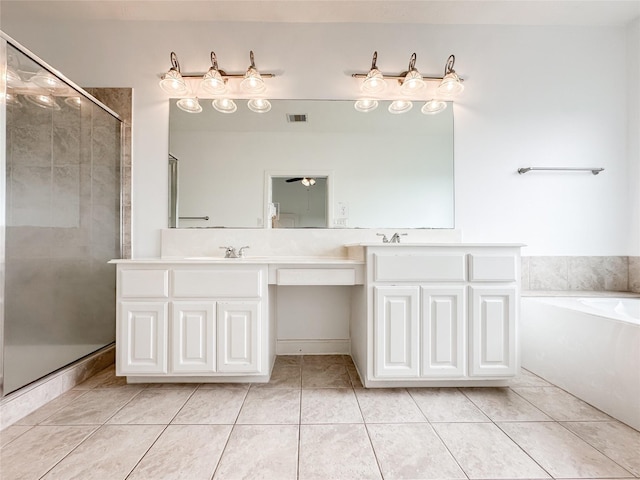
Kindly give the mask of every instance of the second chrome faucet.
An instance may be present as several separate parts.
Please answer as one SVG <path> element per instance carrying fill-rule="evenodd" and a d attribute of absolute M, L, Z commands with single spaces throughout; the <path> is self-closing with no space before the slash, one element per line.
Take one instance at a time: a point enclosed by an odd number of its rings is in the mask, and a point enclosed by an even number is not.
<path fill-rule="evenodd" d="M 223 258 L 244 258 L 244 253 L 245 249 L 251 248 L 248 246 L 244 246 L 237 250 L 233 246 L 223 247 L 225 246 L 219 248 L 226 250 L 225 251 L 225 257 Z"/>
<path fill-rule="evenodd" d="M 406 233 L 402 233 L 402 234 L 395 232 L 391 238 L 392 239 L 388 239 L 385 234 L 377 233 L 378 236 L 382 236 L 382 242 L 385 243 L 400 243 L 400 238 L 401 236 L 405 236 L 409 235 Z"/>

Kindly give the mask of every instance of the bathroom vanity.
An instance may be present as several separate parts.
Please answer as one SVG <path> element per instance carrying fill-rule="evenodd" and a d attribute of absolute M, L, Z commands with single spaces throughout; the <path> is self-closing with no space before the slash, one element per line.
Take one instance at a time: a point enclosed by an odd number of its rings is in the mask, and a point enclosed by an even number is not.
<path fill-rule="evenodd" d="M 276 302 L 279 287 L 318 288 L 319 297 L 325 285 L 349 290 L 350 296 L 350 351 L 365 387 L 483 385 L 502 385 L 518 370 L 517 321 L 518 314 L 520 245 L 436 244 L 403 244 L 359 243 L 343 247 L 344 257 L 269 256 L 228 259 L 217 257 L 188 257 L 141 260 L 114 260 L 117 266 L 117 374 L 127 376 L 128 382 L 268 382 L 276 353 Z"/>

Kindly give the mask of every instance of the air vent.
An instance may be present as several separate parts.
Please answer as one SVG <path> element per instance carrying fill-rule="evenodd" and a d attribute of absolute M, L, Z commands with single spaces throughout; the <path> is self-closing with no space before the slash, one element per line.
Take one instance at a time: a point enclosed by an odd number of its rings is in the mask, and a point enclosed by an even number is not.
<path fill-rule="evenodd" d="M 290 123 L 294 123 L 307 122 L 307 114 L 287 114 L 287 121 Z"/>

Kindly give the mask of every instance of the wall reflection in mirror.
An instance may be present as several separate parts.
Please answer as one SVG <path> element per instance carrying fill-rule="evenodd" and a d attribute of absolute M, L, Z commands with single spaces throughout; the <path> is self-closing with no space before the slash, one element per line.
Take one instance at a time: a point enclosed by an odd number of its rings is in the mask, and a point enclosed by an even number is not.
<path fill-rule="evenodd" d="M 172 176 L 177 185 L 170 185 L 170 191 L 176 190 L 169 224 L 183 228 L 195 227 L 266 228 L 290 227 L 311 228 L 454 228 L 453 110 L 451 106 L 438 115 L 424 115 L 417 109 L 402 115 L 390 115 L 385 107 L 366 113 L 356 112 L 351 101 L 302 100 L 276 100 L 267 114 L 254 114 L 242 102 L 234 115 L 224 115 L 209 107 L 197 115 L 182 112 L 170 101 L 170 154 L 177 159 L 178 167 Z M 318 173 L 315 186 L 306 186 L 286 179 L 311 177 Z M 292 194 L 282 194 L 280 190 L 288 186 Z M 299 190 L 300 195 L 293 195 L 294 186 Z"/>

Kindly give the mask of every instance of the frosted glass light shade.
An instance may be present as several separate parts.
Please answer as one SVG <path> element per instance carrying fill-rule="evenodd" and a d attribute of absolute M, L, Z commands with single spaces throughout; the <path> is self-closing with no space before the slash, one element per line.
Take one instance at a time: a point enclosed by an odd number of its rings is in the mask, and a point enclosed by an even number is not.
<path fill-rule="evenodd" d="M 271 104 L 268 100 L 264 99 L 250 99 L 247 105 L 250 110 L 256 113 L 265 113 L 271 110 Z"/>
<path fill-rule="evenodd" d="M 424 114 L 431 115 L 439 113 L 447 108 L 446 102 L 440 100 L 432 99 L 425 103 L 420 111 Z"/>
<path fill-rule="evenodd" d="M 46 89 L 50 91 L 56 91 L 61 90 L 66 88 L 66 84 L 62 81 L 49 72 L 41 68 L 30 80 L 31 82 L 40 87 Z"/>
<path fill-rule="evenodd" d="M 6 78 L 7 86 L 11 88 L 15 88 L 20 87 L 24 85 L 24 83 L 18 73 L 11 67 L 7 67 L 6 72 Z"/>
<path fill-rule="evenodd" d="M 216 110 L 222 113 L 234 113 L 237 109 L 237 104 L 231 99 L 224 98 L 218 99 L 213 100 L 212 105 Z"/>
<path fill-rule="evenodd" d="M 424 81 L 422 75 L 415 69 L 408 72 L 405 77 L 400 88 L 401 92 L 404 94 L 411 94 L 420 90 L 424 87 Z"/>
<path fill-rule="evenodd" d="M 391 114 L 400 114 L 405 113 L 411 110 L 414 104 L 410 101 L 402 100 L 395 100 L 389 105 L 388 110 Z"/>
<path fill-rule="evenodd" d="M 262 78 L 257 69 L 253 67 L 249 67 L 243 79 L 240 84 L 242 90 L 248 93 L 261 93 L 266 90 L 266 86 Z"/>
<path fill-rule="evenodd" d="M 176 70 L 172 68 L 164 75 L 159 83 L 160 87 L 168 94 L 171 96 L 179 96 L 184 95 L 188 93 L 188 89 L 186 84 L 181 74 Z"/>
<path fill-rule="evenodd" d="M 81 108 L 82 101 L 80 97 L 78 96 L 74 96 L 72 97 L 67 97 L 65 100 L 65 104 L 77 110 Z"/>
<path fill-rule="evenodd" d="M 178 100 L 176 104 L 180 109 L 188 113 L 198 113 L 202 112 L 202 108 L 199 103 L 198 98 L 183 98 Z"/>
<path fill-rule="evenodd" d="M 460 94 L 464 90 L 464 86 L 458 76 L 455 72 L 446 74 L 437 88 L 437 93 L 441 95 L 451 96 L 455 96 Z"/>
<path fill-rule="evenodd" d="M 301 180 L 302 185 L 306 186 L 307 187 L 312 186 L 316 184 L 316 180 L 314 178 L 310 178 L 306 177 Z"/>
<path fill-rule="evenodd" d="M 24 98 L 31 103 L 38 106 L 42 108 L 54 110 L 60 110 L 60 107 L 57 103 L 55 99 L 52 95 L 42 95 L 25 95 Z"/>
<path fill-rule="evenodd" d="M 354 106 L 355 110 L 361 112 L 366 113 L 375 110 L 378 106 L 378 101 L 369 99 L 360 99 L 355 102 Z"/>
<path fill-rule="evenodd" d="M 385 90 L 387 85 L 381 72 L 378 69 L 374 68 L 369 71 L 361 86 L 361 91 L 365 93 L 374 94 L 378 94 Z"/>
<path fill-rule="evenodd" d="M 201 84 L 201 86 L 204 91 L 213 95 L 218 95 L 226 93 L 227 90 L 225 82 L 220 73 L 220 72 L 213 67 L 211 67 L 207 73 L 203 77 Z"/>

